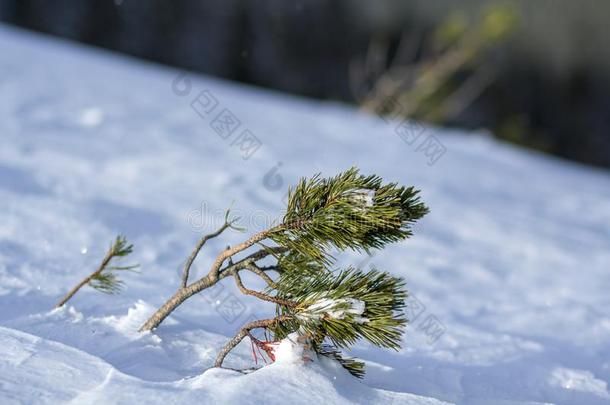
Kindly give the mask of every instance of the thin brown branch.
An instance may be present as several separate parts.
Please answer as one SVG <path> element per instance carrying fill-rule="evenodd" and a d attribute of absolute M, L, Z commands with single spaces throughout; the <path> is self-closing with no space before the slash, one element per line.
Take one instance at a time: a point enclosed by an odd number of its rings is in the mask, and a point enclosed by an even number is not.
<path fill-rule="evenodd" d="M 268 286 L 273 287 L 275 286 L 275 283 L 273 279 L 267 274 L 266 274 L 264 269 L 259 267 L 256 264 L 252 263 L 248 263 L 245 268 L 250 271 L 256 274 L 260 277 L 266 282 Z"/>
<path fill-rule="evenodd" d="M 296 307 L 298 304 L 292 301 L 286 300 L 268 295 L 260 292 L 248 289 L 244 286 L 238 271 L 234 271 L 233 273 L 236 283 L 238 287 L 242 293 L 256 297 L 262 300 L 275 303 L 281 305 L 289 307 Z M 245 269 L 248 269 L 247 265 Z"/>
<path fill-rule="evenodd" d="M 242 327 L 238 333 L 224 346 L 218 354 L 215 363 L 214 367 L 222 367 L 222 364 L 225 358 L 229 353 L 232 350 L 247 336 L 248 336 L 251 330 L 259 328 L 266 328 L 276 323 L 281 322 L 288 320 L 292 318 L 292 316 L 287 315 L 283 315 L 271 319 L 267 319 L 254 321 L 249 323 Z"/>
<path fill-rule="evenodd" d="M 283 225 L 280 225 L 258 233 L 254 235 L 245 241 L 230 248 L 225 250 L 218 255 L 212 266 L 209 274 L 213 279 L 217 279 L 222 266 L 224 261 L 238 253 L 242 252 L 255 244 L 267 238 L 273 233 L 283 229 Z"/>
<path fill-rule="evenodd" d="M 199 241 L 190 255 L 185 264 L 182 275 L 181 287 L 185 289 L 188 284 L 188 280 L 191 266 L 199 253 L 207 241 L 218 236 L 228 228 L 231 226 L 231 222 L 227 221 L 217 230 L 213 233 L 203 236 Z"/>
<path fill-rule="evenodd" d="M 139 330 L 140 332 L 153 330 L 161 324 L 165 318 L 187 299 L 203 290 L 212 286 L 225 277 L 233 275 L 233 271 L 238 271 L 244 269 L 247 264 L 255 262 L 273 254 L 279 254 L 285 252 L 287 248 L 279 247 L 272 247 L 257 251 L 242 259 L 233 264 L 228 265 L 221 270 L 214 271 L 216 268 L 216 261 L 211 271 L 207 275 L 185 287 L 181 288 L 167 301 L 143 324 Z M 257 240 L 258 234 L 246 241 L 252 246 L 255 242 L 251 240 Z M 237 245 L 241 249 L 240 251 L 244 250 L 248 247 L 243 247 L 244 244 Z M 219 257 L 229 251 L 225 250 Z M 229 250 L 237 250 L 235 246 Z M 225 257 L 223 261 L 227 259 L 229 257 Z"/>
<path fill-rule="evenodd" d="M 246 267 L 247 264 L 252 264 L 267 257 L 271 255 L 280 254 L 284 253 L 288 250 L 286 247 L 269 247 L 255 252 L 249 255 L 233 264 L 228 265 L 219 271 L 219 280 L 228 276 L 232 275 L 233 270 L 235 270 L 238 266 L 239 270 L 240 270 Z M 275 266 L 269 266 L 264 269 L 269 270 L 275 270 Z"/>

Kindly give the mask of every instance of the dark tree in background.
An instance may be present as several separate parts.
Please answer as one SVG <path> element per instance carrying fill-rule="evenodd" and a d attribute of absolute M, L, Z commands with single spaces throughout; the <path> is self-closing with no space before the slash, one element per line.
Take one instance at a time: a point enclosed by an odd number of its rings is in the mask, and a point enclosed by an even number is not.
<path fill-rule="evenodd" d="M 490 2 L 475 0 L 456 3 L 449 0 L 426 2 L 414 0 L 316 0 L 298 1 L 266 0 L 186 0 L 178 1 L 146 0 L 0 0 L 0 20 L 31 29 L 122 52 L 138 57 L 224 78 L 249 83 L 323 99 L 354 101 L 348 74 L 350 63 L 364 58 L 372 38 L 383 38 L 388 41 L 390 57 L 396 43 L 407 32 L 416 42 L 425 43 L 427 34 L 454 10 L 471 14 Z M 522 23 L 512 40 L 494 50 L 489 57 L 496 71 L 495 80 L 477 100 L 456 117 L 443 124 L 474 128 L 486 127 L 502 138 L 575 160 L 610 167 L 610 53 L 604 49 L 610 38 L 610 26 L 602 18 L 610 13 L 610 4 L 591 0 L 572 2 L 564 0 L 538 2 L 515 0 L 510 2 L 519 9 Z"/>

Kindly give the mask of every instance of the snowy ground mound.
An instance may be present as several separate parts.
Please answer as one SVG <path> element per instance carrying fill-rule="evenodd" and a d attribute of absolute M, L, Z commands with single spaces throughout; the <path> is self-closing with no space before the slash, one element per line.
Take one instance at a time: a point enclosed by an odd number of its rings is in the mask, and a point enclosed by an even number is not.
<path fill-rule="evenodd" d="M 318 403 L 515 404 L 610 404 L 610 175 L 501 144 L 482 134 L 466 134 L 416 126 L 400 127 L 341 105 L 308 101 L 192 75 L 177 81 L 177 71 L 0 26 L 0 47 L 3 53 L 0 78 L 0 338 L 0 403 L 172 403 L 177 402 Z M 241 296 L 230 282 L 189 300 L 153 334 L 137 334 L 137 327 L 179 286 L 179 267 L 200 235 L 216 227 L 230 203 L 252 233 L 281 214 L 285 189 L 299 177 L 319 172 L 330 176 L 353 165 L 368 173 L 420 188 L 431 213 L 417 226 L 415 238 L 369 258 L 348 254 L 340 260 L 383 269 L 404 276 L 412 295 L 408 310 L 410 322 L 401 352 L 381 351 L 362 343 L 351 353 L 367 361 L 367 376 L 361 383 L 328 364 L 273 364 L 246 375 L 226 370 L 208 370 L 218 349 L 244 322 L 269 315 L 272 308 Z M 142 265 L 141 273 L 125 275 L 126 287 L 122 295 L 107 297 L 85 287 L 64 309 L 50 310 L 63 293 L 96 265 L 116 233 L 125 233 L 136 248 L 133 258 Z M 245 237 L 234 232 L 207 244 L 197 264 L 201 275 L 217 251 Z M 246 342 L 226 359 L 229 366 L 250 367 L 254 363 Z M 426 142 L 440 141 L 446 153 L 432 156 Z M 259 148 L 243 142 L 247 134 L 260 140 Z M 234 124 L 220 124 L 230 114 Z"/>
<path fill-rule="evenodd" d="M 0 348 L 0 370 L 2 374 L 2 393 L 3 403 L 48 403 L 69 402 L 81 404 L 117 403 L 128 404 L 144 402 L 151 404 L 184 403 L 257 403 L 286 403 L 286 397 L 292 403 L 300 404 L 319 403 L 395 403 L 441 405 L 445 402 L 404 393 L 396 393 L 370 388 L 356 382 L 342 370 L 330 370 L 315 366 L 303 367 L 296 364 L 273 364 L 255 373 L 245 375 L 229 370 L 211 369 L 199 376 L 166 383 L 150 382 L 124 374 L 99 358 L 62 344 L 14 330 L 0 327 L 0 338 L 3 344 Z"/>

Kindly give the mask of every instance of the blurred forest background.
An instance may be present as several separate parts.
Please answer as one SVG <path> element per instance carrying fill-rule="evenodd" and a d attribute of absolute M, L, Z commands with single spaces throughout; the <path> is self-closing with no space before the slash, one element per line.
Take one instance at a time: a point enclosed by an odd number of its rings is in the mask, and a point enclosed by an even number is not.
<path fill-rule="evenodd" d="M 596 0 L 517 0 L 499 3 L 491 1 L 411 0 L 186 0 L 176 1 L 146 0 L 0 0 L 0 21 L 142 58 L 231 80 L 248 83 L 315 98 L 346 101 L 381 114 L 411 117 L 443 125 L 476 129 L 487 128 L 500 138 L 570 159 L 594 165 L 610 167 L 610 52 L 606 49 L 610 40 L 610 3 Z"/>

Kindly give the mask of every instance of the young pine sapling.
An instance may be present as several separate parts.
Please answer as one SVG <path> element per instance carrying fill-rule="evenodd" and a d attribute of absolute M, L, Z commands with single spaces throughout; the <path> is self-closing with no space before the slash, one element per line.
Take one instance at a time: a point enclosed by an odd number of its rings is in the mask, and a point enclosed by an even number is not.
<path fill-rule="evenodd" d="M 377 270 L 365 271 L 351 267 L 332 270 L 334 259 L 330 252 L 334 249 L 343 250 L 349 249 L 361 252 L 384 248 L 388 243 L 404 240 L 412 235 L 411 225 L 429 211 L 419 199 L 417 190 L 392 183 L 383 184 L 381 177 L 360 175 L 357 169 L 352 168 L 334 177 L 322 178 L 318 175 L 300 181 L 289 193 L 286 211 L 280 223 L 252 236 L 245 241 L 224 250 L 215 259 L 208 274 L 189 284 L 189 270 L 200 250 L 207 240 L 234 226 L 236 220 L 226 215 L 224 225 L 215 232 L 202 238 L 185 264 L 181 285 L 177 292 L 149 318 L 140 331 L 153 330 L 175 309 L 188 298 L 228 277 L 232 277 L 240 292 L 276 304 L 275 317 L 249 322 L 219 352 L 214 366 L 221 367 L 227 354 L 246 337 L 273 358 L 274 345 L 281 339 L 297 336 L 297 340 L 315 353 L 335 359 L 354 375 L 359 377 L 364 374 L 364 363 L 342 356 L 340 350 L 349 347 L 362 338 L 380 347 L 399 349 L 406 319 L 402 311 L 406 295 L 402 279 Z M 240 274 L 244 270 L 259 276 L 268 285 L 264 291 L 255 291 L 245 287 Z M 262 342 L 251 335 L 253 329 L 263 329 L 273 335 L 273 342 Z M 264 260 L 274 259 L 272 264 L 261 265 Z M 255 245 L 261 248 L 244 253 Z M 241 258 L 235 256 L 245 253 Z"/>

